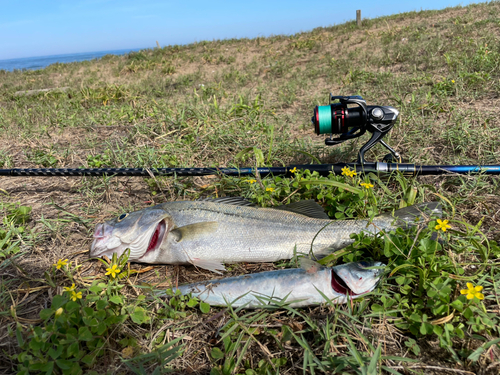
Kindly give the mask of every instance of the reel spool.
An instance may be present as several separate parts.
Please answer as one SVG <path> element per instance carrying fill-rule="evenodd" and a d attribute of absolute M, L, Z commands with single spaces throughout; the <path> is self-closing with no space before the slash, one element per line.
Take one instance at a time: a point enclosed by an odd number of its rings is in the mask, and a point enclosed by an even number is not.
<path fill-rule="evenodd" d="M 360 96 L 334 96 L 330 93 L 330 104 L 323 106 L 315 106 L 314 113 L 312 120 L 316 134 L 330 134 L 329 138 L 325 140 L 325 145 L 336 145 L 363 135 L 367 131 L 372 133 L 370 140 L 360 148 L 358 155 L 357 163 L 365 164 L 364 153 L 370 149 L 378 143 L 380 143 L 391 152 L 384 157 L 384 161 L 402 163 L 402 159 L 400 154 L 384 142 L 382 139 L 392 128 L 398 117 L 399 111 L 390 106 L 367 106 L 365 100 Z M 341 134 L 336 138 L 332 138 L 333 134 Z"/>

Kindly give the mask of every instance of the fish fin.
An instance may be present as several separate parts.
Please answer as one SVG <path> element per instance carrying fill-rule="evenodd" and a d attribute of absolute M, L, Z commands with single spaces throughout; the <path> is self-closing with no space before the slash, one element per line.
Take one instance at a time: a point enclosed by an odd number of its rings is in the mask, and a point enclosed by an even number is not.
<path fill-rule="evenodd" d="M 212 233 L 216 231 L 218 227 L 218 222 L 214 221 L 209 222 L 202 222 L 191 224 L 174 229 L 170 232 L 176 237 L 177 242 L 185 240 L 190 240 Z"/>
<path fill-rule="evenodd" d="M 192 264 L 197 267 L 209 270 L 215 273 L 222 274 L 222 273 L 218 271 L 226 271 L 225 267 L 224 266 L 220 261 L 203 259 L 197 258 L 192 258 L 188 261 Z"/>
<path fill-rule="evenodd" d="M 270 208 L 280 210 L 292 212 L 303 215 L 308 217 L 322 219 L 330 219 L 328 215 L 324 211 L 323 207 L 322 207 L 312 199 L 310 200 L 305 200 L 284 205 Z M 217 198 L 204 199 L 200 201 L 209 202 L 220 203 L 238 206 L 255 206 L 255 204 L 242 197 L 223 197 Z"/>
<path fill-rule="evenodd" d="M 380 216 L 388 216 L 396 218 L 396 225 L 405 227 L 406 226 L 412 226 L 417 225 L 429 219 L 431 216 L 436 217 L 442 217 L 442 205 L 438 202 L 425 202 L 427 203 L 422 203 L 396 210 L 393 214 L 385 214 Z"/>
<path fill-rule="evenodd" d="M 255 206 L 255 204 L 242 197 L 221 197 L 219 198 L 208 198 L 200 200 L 201 201 L 206 202 L 210 202 L 219 203 L 238 206 Z"/>
<path fill-rule="evenodd" d="M 312 200 L 305 200 L 297 202 L 292 203 L 285 205 L 274 207 L 272 208 L 274 209 L 292 212 L 303 215 L 308 217 L 320 219 L 330 219 L 328 215 L 325 212 L 322 206 L 321 207 L 318 203 L 311 199 Z"/>
<path fill-rule="evenodd" d="M 300 258 L 299 259 L 300 267 L 306 271 L 308 273 L 315 273 L 317 272 L 324 267 L 318 263 L 308 258 L 302 257 Z"/>

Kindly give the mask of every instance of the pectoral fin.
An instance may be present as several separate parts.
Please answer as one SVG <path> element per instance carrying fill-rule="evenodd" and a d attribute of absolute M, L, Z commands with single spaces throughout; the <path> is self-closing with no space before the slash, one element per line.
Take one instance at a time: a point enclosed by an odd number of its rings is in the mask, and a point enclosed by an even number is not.
<path fill-rule="evenodd" d="M 197 267 L 209 270 L 216 273 L 221 274 L 223 274 L 218 270 L 222 271 L 226 270 L 224 266 L 221 262 L 213 260 L 209 260 L 197 258 L 190 258 L 190 263 Z"/>
<path fill-rule="evenodd" d="M 218 222 L 214 221 L 210 222 L 203 222 L 191 224 L 171 230 L 171 234 L 173 235 L 177 242 L 192 240 L 200 237 L 206 235 L 213 233 L 217 230 L 218 226 Z"/>
<path fill-rule="evenodd" d="M 308 273 L 315 273 L 317 272 L 324 267 L 318 263 L 308 258 L 307 258 L 301 257 L 303 258 L 299 258 L 299 262 L 302 269 L 303 269 Z"/>

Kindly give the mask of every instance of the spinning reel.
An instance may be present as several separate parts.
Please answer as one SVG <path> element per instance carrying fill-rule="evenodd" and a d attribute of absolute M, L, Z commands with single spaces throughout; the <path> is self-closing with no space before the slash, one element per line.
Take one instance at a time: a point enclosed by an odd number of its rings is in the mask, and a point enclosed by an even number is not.
<path fill-rule="evenodd" d="M 330 134 L 329 138 L 325 140 L 325 145 L 336 145 L 351 139 L 359 137 L 367 131 L 372 133 L 370 140 L 360 148 L 358 155 L 357 163 L 365 164 L 364 153 L 370 149 L 378 143 L 380 143 L 391 152 L 383 158 L 383 162 L 393 162 L 402 163 L 401 155 L 381 139 L 392 129 L 400 112 L 391 106 L 367 106 L 365 100 L 360 96 L 334 96 L 330 93 L 330 104 L 323 106 L 316 106 L 314 110 L 312 121 L 315 127 L 316 134 Z M 340 134 L 340 136 L 332 139 L 332 134 Z"/>

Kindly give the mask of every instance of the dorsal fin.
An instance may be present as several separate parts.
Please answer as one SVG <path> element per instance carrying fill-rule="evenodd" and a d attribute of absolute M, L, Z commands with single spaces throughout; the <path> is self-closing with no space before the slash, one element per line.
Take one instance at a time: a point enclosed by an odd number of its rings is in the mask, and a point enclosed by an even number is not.
<path fill-rule="evenodd" d="M 270 207 L 267 208 L 292 212 L 309 217 L 313 218 L 322 219 L 330 219 L 328 215 L 324 211 L 323 207 L 322 207 L 312 199 L 310 200 L 305 200 L 284 205 L 280 206 Z M 255 204 L 242 197 L 222 197 L 218 198 L 207 198 L 199 201 L 210 202 L 226 204 L 238 206 L 255 206 Z"/>
<path fill-rule="evenodd" d="M 324 268 L 322 265 L 308 258 L 300 257 L 302 258 L 299 258 L 300 267 L 306 271 L 308 273 L 315 273 Z"/>
<path fill-rule="evenodd" d="M 208 198 L 200 200 L 201 201 L 206 202 L 210 202 L 219 203 L 238 206 L 254 206 L 255 204 L 242 197 L 220 197 L 218 198 Z"/>
<path fill-rule="evenodd" d="M 318 203 L 311 199 L 312 200 L 305 200 L 288 204 L 286 205 L 274 207 L 272 208 L 275 209 L 282 210 L 292 212 L 313 218 L 322 219 L 326 219 L 326 220 L 330 219 L 328 215 L 324 212 L 323 206 L 322 208 Z"/>

